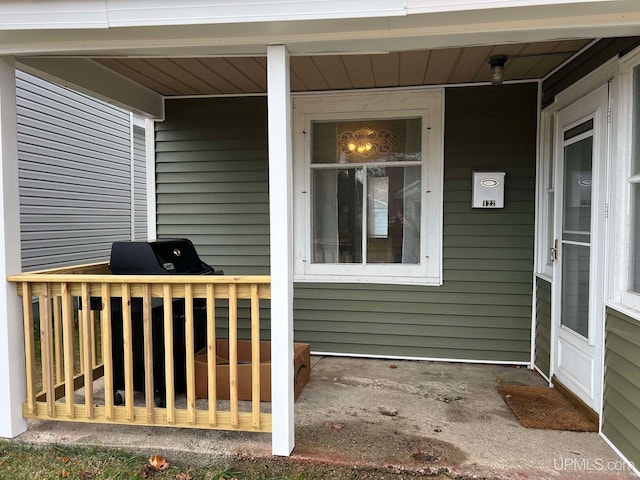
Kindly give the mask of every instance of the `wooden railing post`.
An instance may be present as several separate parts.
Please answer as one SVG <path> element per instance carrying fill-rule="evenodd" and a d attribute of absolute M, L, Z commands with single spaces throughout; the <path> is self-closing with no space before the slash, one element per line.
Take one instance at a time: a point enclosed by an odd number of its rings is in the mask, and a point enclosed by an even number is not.
<path fill-rule="evenodd" d="M 72 306 L 71 287 L 70 283 L 66 282 L 61 284 L 62 298 L 62 308 L 64 356 L 64 371 L 65 401 L 65 412 L 67 417 L 71 418 L 75 418 L 74 405 L 74 371 L 75 367 L 74 356 L 74 323 Z"/>
<path fill-rule="evenodd" d="M 131 307 L 130 284 L 122 284 L 122 311 L 123 333 L 124 358 L 125 400 L 126 417 L 127 421 L 134 421 L 134 390 L 133 367 L 133 340 L 131 320 Z"/>
<path fill-rule="evenodd" d="M 91 340 L 95 338 L 93 333 L 92 316 L 90 306 L 89 285 L 86 283 L 82 283 L 81 290 L 82 306 L 83 306 L 81 318 L 78 320 L 83 327 L 84 334 L 80 339 L 80 344 L 84 346 L 83 350 L 84 368 L 84 390 L 85 396 L 84 400 L 86 417 L 92 419 L 94 415 L 93 375 L 93 351 L 95 343 Z"/>
<path fill-rule="evenodd" d="M 105 418 L 108 420 L 114 420 L 114 395 L 115 393 L 113 381 L 112 341 L 112 330 L 111 289 L 109 283 L 104 282 L 101 287 L 102 309 L 101 315 L 102 335 L 102 343 L 103 351 L 102 356 L 104 365 L 105 411 Z"/>
<path fill-rule="evenodd" d="M 217 388 L 216 357 L 217 353 L 216 342 L 215 303 L 215 288 L 213 284 L 207 284 L 206 289 L 207 334 L 207 354 L 208 400 L 209 422 L 210 426 L 216 426 L 217 422 L 217 404 Z"/>
<path fill-rule="evenodd" d="M 196 420 L 195 406 L 195 371 L 194 330 L 194 314 L 193 289 L 191 284 L 186 284 L 184 297 L 185 309 L 185 336 L 186 368 L 186 384 L 187 422 L 194 425 Z"/>
<path fill-rule="evenodd" d="M 54 338 L 55 372 L 56 370 L 56 383 L 61 383 L 63 380 L 63 359 L 62 326 L 61 295 L 55 295 L 53 300 Z"/>
<path fill-rule="evenodd" d="M 252 426 L 256 429 L 260 428 L 260 399 L 261 382 L 260 373 L 261 353 L 260 330 L 260 311 L 258 289 L 258 284 L 251 284 L 251 334 L 252 356 Z"/>
<path fill-rule="evenodd" d="M 230 400 L 231 422 L 232 427 L 238 427 L 239 422 L 238 409 L 238 375 L 237 362 L 238 360 L 237 353 L 237 289 L 236 284 L 229 284 L 228 288 L 229 290 L 229 354 L 229 371 L 230 393 Z"/>
<path fill-rule="evenodd" d="M 146 414 L 148 423 L 154 423 L 155 419 L 155 403 L 154 380 L 154 372 L 152 319 L 151 291 L 149 283 L 143 286 L 143 296 L 142 315 L 144 342 L 143 346 L 144 354 L 145 382 L 145 392 Z"/>
<path fill-rule="evenodd" d="M 163 289 L 164 328 L 165 354 L 166 407 L 166 422 L 171 425 L 175 423 L 175 398 L 174 375 L 173 367 L 174 363 L 173 344 L 173 307 L 172 284 L 164 284 Z"/>
<path fill-rule="evenodd" d="M 26 364 L 27 398 L 27 411 L 32 414 L 36 411 L 36 396 L 35 371 L 36 367 L 35 350 L 34 326 L 31 282 L 22 282 L 22 289 L 23 313 L 24 326 L 25 354 Z"/>
<path fill-rule="evenodd" d="M 40 314 L 40 336 L 43 388 L 46 393 L 47 413 L 49 417 L 55 417 L 55 390 L 54 369 L 53 356 L 52 352 L 53 348 L 53 339 L 51 330 L 52 326 L 51 303 L 51 285 L 45 282 L 42 286 L 42 293 L 39 300 Z"/>

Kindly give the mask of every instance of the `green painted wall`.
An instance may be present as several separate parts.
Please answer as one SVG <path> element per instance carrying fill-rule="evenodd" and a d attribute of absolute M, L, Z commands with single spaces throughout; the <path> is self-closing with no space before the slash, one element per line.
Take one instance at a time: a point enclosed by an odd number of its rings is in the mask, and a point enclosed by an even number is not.
<path fill-rule="evenodd" d="M 537 89 L 535 83 L 494 87 L 453 88 L 446 91 L 444 217 L 444 286 L 434 287 L 366 284 L 295 284 L 294 311 L 296 340 L 310 342 L 314 351 L 482 360 L 529 361 L 533 256 L 536 122 Z M 268 271 L 268 216 L 266 138 L 266 107 L 264 98 L 240 98 L 234 99 L 168 100 L 166 121 L 157 126 L 158 237 L 189 236 L 206 260 L 232 274 L 264 273 Z M 506 171 L 506 207 L 501 210 L 471 210 L 471 174 L 473 170 Z"/>
<path fill-rule="evenodd" d="M 551 313 L 551 283 L 537 277 L 536 282 L 536 330 L 535 353 L 535 364 L 548 378 L 550 374 Z"/>
<path fill-rule="evenodd" d="M 606 315 L 605 360 L 605 372 L 603 418 L 603 432 L 630 461 L 634 462 L 637 467 L 640 463 L 640 322 L 608 307 Z"/>

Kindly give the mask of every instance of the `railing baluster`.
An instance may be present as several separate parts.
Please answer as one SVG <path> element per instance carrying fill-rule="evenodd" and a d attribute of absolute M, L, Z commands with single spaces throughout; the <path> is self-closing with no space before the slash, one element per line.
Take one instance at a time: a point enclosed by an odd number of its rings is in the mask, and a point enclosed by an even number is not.
<path fill-rule="evenodd" d="M 110 284 L 106 282 L 102 284 L 101 292 L 102 304 L 101 320 L 102 330 L 102 353 L 104 368 L 104 380 L 105 412 L 105 418 L 109 420 L 114 420 L 114 400 L 113 373 L 112 350 L 112 320 Z"/>
<path fill-rule="evenodd" d="M 134 390 L 133 367 L 133 341 L 131 319 L 131 307 L 130 284 L 122 284 L 122 310 L 123 332 L 124 358 L 125 399 L 126 418 L 129 422 L 134 420 Z"/>
<path fill-rule="evenodd" d="M 82 303 L 83 309 L 79 324 L 83 325 L 84 336 L 80 337 L 80 344 L 84 346 L 83 350 L 84 358 L 84 381 L 85 403 L 85 409 L 86 417 L 91 419 L 94 418 L 93 372 L 93 349 L 94 343 L 92 340 L 94 336 L 91 317 L 92 317 L 90 306 L 89 286 L 87 283 L 82 283 L 81 287 Z"/>
<path fill-rule="evenodd" d="M 216 411 L 217 405 L 217 389 L 216 354 L 217 356 L 216 341 L 215 306 L 215 289 L 214 284 L 207 284 L 206 289 L 207 334 L 208 383 L 208 400 L 209 422 L 210 426 L 216 426 L 217 422 L 217 415 Z"/>
<path fill-rule="evenodd" d="M 68 418 L 75 418 L 74 405 L 74 375 L 75 371 L 74 350 L 74 324 L 72 302 L 70 283 L 65 282 L 61 284 L 62 296 L 62 310 L 63 332 L 64 364 L 65 404 L 65 412 Z"/>
<path fill-rule="evenodd" d="M 63 381 L 63 360 L 62 333 L 62 328 L 61 297 L 55 294 L 53 301 L 54 337 L 54 352 L 55 358 L 56 382 L 59 383 Z"/>
<path fill-rule="evenodd" d="M 168 424 L 175 424 L 175 393 L 174 380 L 173 329 L 173 309 L 172 288 L 172 284 L 164 284 L 163 289 L 164 328 L 165 358 L 166 404 L 166 420 Z"/>
<path fill-rule="evenodd" d="M 192 424 L 195 424 L 195 405 L 196 401 L 195 396 L 195 362 L 194 339 L 194 312 L 193 289 L 191 284 L 186 284 L 185 287 L 185 333 L 186 371 L 186 383 L 187 421 Z"/>
<path fill-rule="evenodd" d="M 238 408 L 238 389 L 237 348 L 237 288 L 236 284 L 229 284 L 228 288 L 229 306 L 229 365 L 230 401 L 231 423 L 232 427 L 238 427 L 239 423 Z"/>
<path fill-rule="evenodd" d="M 80 322 L 81 314 L 78 310 L 77 315 L 78 313 L 78 337 L 79 343 L 78 347 L 79 351 L 79 373 L 83 373 L 88 367 L 85 363 L 84 347 L 85 347 L 84 343 L 82 340 L 85 334 L 83 321 Z M 83 305 L 83 311 L 90 306 Z"/>
<path fill-rule="evenodd" d="M 92 369 L 96 368 L 98 364 L 98 355 L 99 347 L 96 334 L 97 330 L 97 319 L 96 314 L 97 312 L 90 310 L 89 321 L 91 325 L 91 340 L 90 338 L 92 356 L 91 354 L 91 363 Z"/>
<path fill-rule="evenodd" d="M 41 354 L 43 388 L 46 393 L 47 413 L 49 417 L 55 417 L 55 393 L 54 370 L 52 350 L 53 346 L 53 339 L 51 333 L 52 318 L 51 313 L 51 285 L 45 282 L 42 286 L 42 294 L 39 299 L 40 313 L 40 332 Z"/>
<path fill-rule="evenodd" d="M 145 383 L 145 399 L 147 423 L 152 424 L 155 422 L 155 397 L 154 386 L 153 357 L 152 307 L 151 302 L 151 290 L 149 284 L 143 284 L 143 309 L 142 313 L 143 317 L 144 353 Z"/>
<path fill-rule="evenodd" d="M 32 298 L 32 287 L 30 282 L 22 282 L 22 293 L 25 349 L 27 392 L 27 411 L 32 415 L 36 410 L 36 392 L 35 371 L 36 367 L 35 350 L 34 320 Z"/>
<path fill-rule="evenodd" d="M 261 386 L 260 369 L 261 352 L 260 335 L 260 314 L 259 307 L 258 284 L 251 284 L 251 335 L 252 357 L 252 426 L 256 429 L 260 429 L 260 390 Z"/>

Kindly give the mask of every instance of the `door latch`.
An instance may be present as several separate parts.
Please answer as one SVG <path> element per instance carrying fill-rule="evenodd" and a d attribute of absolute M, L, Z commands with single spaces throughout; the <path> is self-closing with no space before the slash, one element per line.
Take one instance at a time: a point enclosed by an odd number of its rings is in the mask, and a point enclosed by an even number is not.
<path fill-rule="evenodd" d="M 551 251 L 550 257 L 552 262 L 557 260 L 558 258 L 558 239 L 555 239 L 554 244 L 554 246 L 550 249 Z"/>

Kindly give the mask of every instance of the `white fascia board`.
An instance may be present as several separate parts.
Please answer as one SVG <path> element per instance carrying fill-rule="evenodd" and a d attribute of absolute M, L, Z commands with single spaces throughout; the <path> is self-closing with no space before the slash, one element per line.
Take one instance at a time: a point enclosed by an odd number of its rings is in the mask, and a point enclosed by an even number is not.
<path fill-rule="evenodd" d="M 45 58 L 25 57 L 17 60 L 17 68 L 49 81 L 60 84 L 128 110 L 158 119 L 164 119 L 164 100 L 163 96 L 89 59 L 79 58 Z"/>
<path fill-rule="evenodd" d="M 95 28 L 108 28 L 108 17 L 104 0 L 79 0 L 49 1 L 45 0 L 27 1 L 4 1 L 0 6 L 0 30 L 37 29 Z"/>
<path fill-rule="evenodd" d="M 220 0 L 213 2 L 209 0 L 191 0 L 187 2 L 176 0 L 135 1 L 129 0 L 106 0 L 110 27 L 209 24 L 312 20 L 382 17 L 406 15 L 406 0 L 241 0 Z"/>
<path fill-rule="evenodd" d="M 0 55 L 42 55 L 171 56 L 207 56 L 266 55 L 266 45 L 284 44 L 292 55 L 303 55 L 399 51 L 545 41 L 570 38 L 584 38 L 637 35 L 640 24 L 640 4 L 623 0 L 574 4 L 558 4 L 534 7 L 489 9 L 370 18 L 336 19 L 279 22 L 273 21 L 218 24 L 214 29 L 209 25 L 158 26 L 85 30 L 62 30 L 0 31 Z M 132 6 L 139 5 L 140 1 L 132 0 Z"/>
<path fill-rule="evenodd" d="M 429 13 L 487 9 L 540 6 L 582 3 L 606 3 L 618 0 L 407 0 L 407 14 Z"/>

